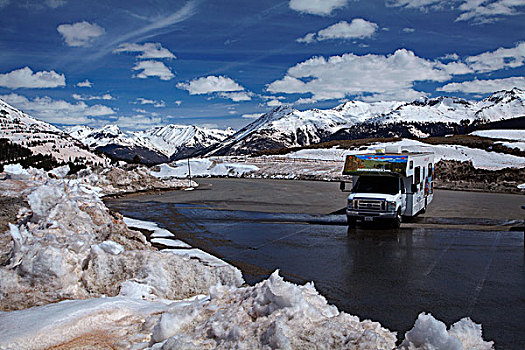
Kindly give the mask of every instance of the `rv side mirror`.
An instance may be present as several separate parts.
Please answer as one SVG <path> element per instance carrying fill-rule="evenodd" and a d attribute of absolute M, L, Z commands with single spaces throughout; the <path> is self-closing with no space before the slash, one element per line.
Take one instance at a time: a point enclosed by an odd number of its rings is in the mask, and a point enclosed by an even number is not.
<path fill-rule="evenodd" d="M 412 184 L 411 187 L 411 192 L 414 193 L 418 192 L 418 185 L 416 184 Z"/>
<path fill-rule="evenodd" d="M 340 184 L 340 189 L 341 191 L 345 191 L 346 185 L 347 184 L 343 181 L 341 181 Z"/>

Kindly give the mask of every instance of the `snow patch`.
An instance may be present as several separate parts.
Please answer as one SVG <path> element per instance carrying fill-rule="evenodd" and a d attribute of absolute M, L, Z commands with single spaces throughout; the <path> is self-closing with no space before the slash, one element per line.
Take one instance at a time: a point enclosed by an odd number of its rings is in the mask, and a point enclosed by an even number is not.
<path fill-rule="evenodd" d="M 400 347 L 402 349 L 415 349 L 454 350 L 472 349 L 483 350 L 488 350 L 493 349 L 493 342 L 485 342 L 482 338 L 481 326 L 472 322 L 469 318 L 465 318 L 454 324 L 448 332 L 445 324 L 437 320 L 429 314 L 421 313 L 418 317 L 413 328 L 405 334 L 405 338 Z"/>

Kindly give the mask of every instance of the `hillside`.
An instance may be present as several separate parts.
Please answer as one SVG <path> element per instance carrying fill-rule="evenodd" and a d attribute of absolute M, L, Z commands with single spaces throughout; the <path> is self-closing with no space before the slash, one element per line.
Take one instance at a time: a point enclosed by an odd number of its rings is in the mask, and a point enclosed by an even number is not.
<path fill-rule="evenodd" d="M 36 119 L 0 100 L 0 138 L 28 149 L 35 155 L 49 156 L 60 162 L 74 162 L 100 164 L 106 164 L 110 161 L 106 157 L 98 155 L 92 152 L 81 143 L 56 127 L 52 125 Z"/>

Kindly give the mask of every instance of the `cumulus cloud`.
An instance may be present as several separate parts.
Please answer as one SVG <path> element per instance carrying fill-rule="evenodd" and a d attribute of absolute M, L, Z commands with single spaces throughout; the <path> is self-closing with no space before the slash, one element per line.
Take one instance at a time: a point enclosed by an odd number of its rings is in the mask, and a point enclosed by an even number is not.
<path fill-rule="evenodd" d="M 363 39 L 368 38 L 374 35 L 378 28 L 377 24 L 361 18 L 355 18 L 349 23 L 345 21 L 341 21 L 324 29 L 323 29 L 316 33 L 308 33 L 305 37 L 297 39 L 298 42 L 309 43 L 316 41 L 320 41 L 334 39 Z"/>
<path fill-rule="evenodd" d="M 514 88 L 525 89 L 525 77 L 508 77 L 510 78 L 498 79 L 491 79 L 467 81 L 459 83 L 449 83 L 444 86 L 437 89 L 438 91 L 453 92 L 474 93 L 478 93 L 482 94 L 487 93 L 491 93 L 495 91 L 504 90 L 510 90 Z"/>
<path fill-rule="evenodd" d="M 500 48 L 494 51 L 486 52 L 476 56 L 470 56 L 464 61 L 474 70 L 481 73 L 489 72 L 506 68 L 516 68 L 525 65 L 525 42 L 521 42 L 512 48 Z"/>
<path fill-rule="evenodd" d="M 72 97 L 76 100 L 84 101 L 97 100 L 115 100 L 115 99 L 112 95 L 108 94 L 105 94 L 100 96 L 84 95 L 77 94 L 73 94 Z"/>
<path fill-rule="evenodd" d="M 409 99 L 423 95 L 412 88 L 416 81 L 432 81 L 443 82 L 450 79 L 452 75 L 443 68 L 443 63 L 436 61 L 431 61 L 417 56 L 411 51 L 404 49 L 399 49 L 392 54 L 385 56 L 372 54 L 361 56 L 350 53 L 339 56 L 332 56 L 327 59 L 323 57 L 314 57 L 289 68 L 285 77 L 268 85 L 267 90 L 272 93 L 303 94 L 312 94 L 310 102 L 334 99 L 342 99 L 347 96 L 360 95 L 366 95 L 367 99 L 374 100 L 389 99 L 387 100 Z"/>
<path fill-rule="evenodd" d="M 139 44 L 127 43 L 120 44 L 117 49 L 113 50 L 113 53 L 129 52 L 134 53 L 141 53 L 137 58 L 144 59 L 172 59 L 176 58 L 174 54 L 167 49 L 163 47 L 160 43 L 150 43 Z"/>
<path fill-rule="evenodd" d="M 255 95 L 252 92 L 242 91 L 240 92 L 227 92 L 219 93 L 218 96 L 222 98 L 230 99 L 235 102 L 247 101 L 251 100 L 251 96 Z"/>
<path fill-rule="evenodd" d="M 76 23 L 72 24 L 63 24 L 58 26 L 57 30 L 62 36 L 68 46 L 75 47 L 85 47 L 90 46 L 95 39 L 105 33 L 105 29 L 96 24 L 92 24 L 85 21 Z"/>
<path fill-rule="evenodd" d="M 10 93 L 12 94 L 0 96 L 0 98 L 18 108 L 31 113 L 38 118 L 50 123 L 69 125 L 84 124 L 89 123 L 93 120 L 87 117 L 104 116 L 115 114 L 114 110 L 107 106 L 101 105 L 97 105 L 89 106 L 83 102 L 72 103 L 62 100 L 54 100 L 49 97 L 37 97 L 31 100 L 21 95 Z"/>
<path fill-rule="evenodd" d="M 289 5 L 291 9 L 299 12 L 304 13 L 322 16 L 326 16 L 329 15 L 336 9 L 344 7 L 348 2 L 348 0 L 290 0 Z"/>
<path fill-rule="evenodd" d="M 86 79 L 85 81 L 77 83 L 76 86 L 78 87 L 82 87 L 91 88 L 93 85 L 93 83 Z"/>
<path fill-rule="evenodd" d="M 283 103 L 277 99 L 273 99 L 266 102 L 266 105 L 270 107 L 274 107 L 282 105 Z"/>
<path fill-rule="evenodd" d="M 162 80 L 171 80 L 174 76 L 171 70 L 162 62 L 150 60 L 146 60 L 148 61 L 143 61 L 137 62 L 133 69 L 137 71 L 141 71 L 140 73 L 133 76 L 134 77 L 144 79 L 150 77 L 158 77 Z"/>
<path fill-rule="evenodd" d="M 8 72 L 10 73 L 0 74 L 0 86 L 6 87 L 11 89 L 26 88 L 52 88 L 64 86 L 66 85 L 65 81 L 65 77 L 63 74 L 59 74 L 54 71 L 45 71 L 33 72 L 32 69 L 26 66 L 26 67 Z"/>
<path fill-rule="evenodd" d="M 455 21 L 466 21 L 473 20 L 479 22 L 490 22 L 494 21 L 494 17 L 514 15 L 521 13 L 517 8 L 525 6 L 525 0 L 499 0 L 491 2 L 487 1 L 471 0 L 466 0 L 460 5 L 458 9 L 463 12 Z"/>
<path fill-rule="evenodd" d="M 502 16 L 516 15 L 520 13 L 519 8 L 525 6 L 525 0 L 497 0 L 493 1 L 483 0 L 387 0 L 386 3 L 390 6 L 410 8 L 418 9 L 422 11 L 439 10 L 448 8 L 459 11 L 460 15 L 456 19 L 456 21 L 470 21 L 477 23 L 493 22 Z"/>
<path fill-rule="evenodd" d="M 208 94 L 216 92 L 227 92 L 242 91 L 245 89 L 231 78 L 224 76 L 209 76 L 197 78 L 187 83 L 182 82 L 177 84 L 177 87 L 180 89 L 186 90 L 192 95 Z"/>

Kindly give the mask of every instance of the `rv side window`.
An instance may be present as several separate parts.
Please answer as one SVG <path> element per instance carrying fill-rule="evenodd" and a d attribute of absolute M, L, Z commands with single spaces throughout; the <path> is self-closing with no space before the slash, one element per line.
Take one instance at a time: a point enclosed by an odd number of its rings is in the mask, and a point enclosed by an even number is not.
<path fill-rule="evenodd" d="M 413 169 L 413 161 L 410 161 L 409 164 L 409 168 L 410 170 Z"/>
<path fill-rule="evenodd" d="M 403 181 L 400 177 L 399 179 L 399 184 L 401 191 L 402 194 L 405 194 L 405 189 Z"/>
<path fill-rule="evenodd" d="M 431 177 L 433 177 L 433 168 L 432 164 L 429 164 L 428 167 L 428 175 Z"/>
<path fill-rule="evenodd" d="M 419 184 L 421 180 L 421 170 L 419 166 L 417 167 L 415 167 L 414 174 L 414 184 Z"/>

